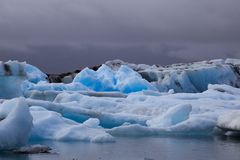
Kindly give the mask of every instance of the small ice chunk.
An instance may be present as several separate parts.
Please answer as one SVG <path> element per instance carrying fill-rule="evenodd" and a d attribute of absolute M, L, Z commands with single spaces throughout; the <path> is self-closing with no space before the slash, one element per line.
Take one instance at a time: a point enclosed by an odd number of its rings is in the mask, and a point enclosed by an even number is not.
<path fill-rule="evenodd" d="M 23 154 L 33 154 L 46 153 L 50 153 L 51 150 L 53 150 L 49 147 L 45 145 L 44 145 L 36 144 L 38 145 L 34 145 L 22 147 L 13 151 L 14 153 Z"/>

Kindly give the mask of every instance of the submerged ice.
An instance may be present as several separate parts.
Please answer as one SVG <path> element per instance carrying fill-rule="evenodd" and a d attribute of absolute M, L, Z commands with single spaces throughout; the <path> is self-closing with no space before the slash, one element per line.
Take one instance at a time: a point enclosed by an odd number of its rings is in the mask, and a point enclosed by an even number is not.
<path fill-rule="evenodd" d="M 240 79 L 239 68 L 240 60 L 226 59 L 228 60 L 217 60 L 198 62 L 191 64 L 178 64 L 164 67 L 158 66 L 138 65 L 127 63 L 120 61 L 108 61 L 96 70 L 86 68 L 76 75 L 70 83 L 52 83 L 48 82 L 46 74 L 35 67 L 31 65 L 15 61 L 11 61 L 4 63 L 0 63 L 0 103 L 0 149 L 14 149 L 27 143 L 27 141 L 45 140 L 68 141 L 107 142 L 113 142 L 115 136 L 142 136 L 165 135 L 214 135 L 215 131 L 221 128 L 227 130 L 240 130 L 239 120 L 240 110 Z"/>

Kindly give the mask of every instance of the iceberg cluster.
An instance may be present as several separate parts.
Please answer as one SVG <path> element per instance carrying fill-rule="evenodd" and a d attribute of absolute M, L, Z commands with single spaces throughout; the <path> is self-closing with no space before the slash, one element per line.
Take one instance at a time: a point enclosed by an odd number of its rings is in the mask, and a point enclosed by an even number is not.
<path fill-rule="evenodd" d="M 152 66 L 141 64 L 138 65 L 124 62 L 120 60 L 115 60 L 106 62 L 106 65 L 114 69 L 116 69 L 123 65 L 127 65 L 128 66 L 137 72 L 145 79 L 155 85 L 158 90 L 162 92 L 166 92 L 170 89 L 174 89 L 175 92 L 183 92 L 192 93 L 201 92 L 207 90 L 208 84 L 225 84 L 230 85 L 236 87 L 240 87 L 240 65 L 238 59 L 225 59 L 227 60 L 219 59 L 214 60 L 190 63 L 182 64 L 176 64 L 165 66 L 158 66 L 154 65 Z"/>
<path fill-rule="evenodd" d="M 120 61 L 108 61 L 96 70 L 86 68 L 77 74 L 70 83 L 50 83 L 47 79 L 47 75 L 35 67 L 28 64 L 14 61 L 10 61 L 5 63 L 1 62 L 0 73 L 0 117 L 0 149 L 15 149 L 24 145 L 29 141 L 53 140 L 58 141 L 81 141 L 102 143 L 103 142 L 113 142 L 116 136 L 145 136 L 168 135 L 213 135 L 220 129 L 240 131 L 239 119 L 240 111 L 240 91 L 239 87 L 240 75 L 240 60 L 229 60 L 217 60 L 198 62 L 191 64 L 180 64 L 163 67 L 157 66 L 139 65 L 131 64 Z"/>
<path fill-rule="evenodd" d="M 72 82 L 68 84 L 60 83 L 51 83 L 43 82 L 35 84 L 30 82 L 25 82 L 24 86 L 23 84 L 23 89 L 25 92 L 30 90 L 45 91 L 80 91 L 85 90 L 98 91 L 96 92 L 102 91 L 106 92 L 111 91 L 117 91 L 123 93 L 128 93 L 135 92 L 143 90 L 157 90 L 153 85 L 146 80 L 141 77 L 141 75 L 136 72 L 129 67 L 124 65 L 120 67 L 117 71 L 112 70 L 111 68 L 105 65 L 102 65 L 97 71 L 91 70 L 93 69 L 86 68 L 76 75 Z"/>

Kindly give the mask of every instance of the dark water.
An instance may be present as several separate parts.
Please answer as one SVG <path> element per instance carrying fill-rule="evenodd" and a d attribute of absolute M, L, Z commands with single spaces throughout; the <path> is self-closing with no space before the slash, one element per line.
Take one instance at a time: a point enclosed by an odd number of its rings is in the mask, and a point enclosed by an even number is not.
<path fill-rule="evenodd" d="M 0 160 L 62 160 L 83 160 L 87 159 L 92 160 L 240 160 L 240 139 L 231 139 L 224 137 L 148 137 L 146 138 L 117 138 L 117 141 L 114 143 L 107 143 L 99 144 L 79 142 L 55 142 L 49 141 L 41 142 L 41 144 L 45 144 L 53 148 L 58 154 L 46 154 L 24 155 L 19 155 L 8 153 L 0 153 Z"/>

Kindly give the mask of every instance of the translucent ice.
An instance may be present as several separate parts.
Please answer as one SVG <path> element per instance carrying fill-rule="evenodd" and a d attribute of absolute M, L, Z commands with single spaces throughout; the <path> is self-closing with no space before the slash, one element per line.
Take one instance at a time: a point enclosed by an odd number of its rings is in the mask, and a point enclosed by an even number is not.
<path fill-rule="evenodd" d="M 103 65 L 96 71 L 94 71 L 88 68 L 86 68 L 82 71 L 74 78 L 73 82 L 79 82 L 91 89 L 97 91 L 119 91 L 124 93 L 128 93 L 133 92 L 144 90 L 156 90 L 151 84 L 142 78 L 139 74 L 128 67 L 123 65 L 116 72 L 105 65 Z"/>

